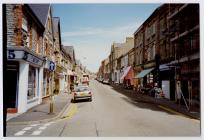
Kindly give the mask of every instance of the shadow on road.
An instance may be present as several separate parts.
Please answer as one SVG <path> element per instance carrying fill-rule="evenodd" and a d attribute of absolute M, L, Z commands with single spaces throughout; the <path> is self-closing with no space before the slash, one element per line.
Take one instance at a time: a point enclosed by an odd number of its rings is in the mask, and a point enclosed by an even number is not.
<path fill-rule="evenodd" d="M 140 108 L 147 109 L 155 111 L 163 112 L 167 113 L 171 115 L 176 115 L 176 114 L 165 110 L 158 107 L 155 99 L 150 97 L 145 97 L 148 95 L 144 95 L 137 93 L 136 92 L 136 91 L 125 89 L 113 86 L 111 86 L 111 90 L 112 89 L 125 96 L 129 98 L 121 97 L 121 98 L 127 102 L 132 104 Z"/>
<path fill-rule="evenodd" d="M 172 115 L 176 115 L 175 114 L 168 111 L 166 111 L 156 106 L 156 104 L 144 102 L 139 102 L 135 100 L 129 98 L 123 97 L 121 97 L 123 100 L 127 102 L 132 104 L 133 105 L 143 109 L 146 109 L 154 111 L 165 112 Z"/>
<path fill-rule="evenodd" d="M 71 100 L 72 103 L 80 103 L 89 102 L 93 102 L 88 99 L 82 99 L 80 100 L 75 100 L 77 101 Z"/>

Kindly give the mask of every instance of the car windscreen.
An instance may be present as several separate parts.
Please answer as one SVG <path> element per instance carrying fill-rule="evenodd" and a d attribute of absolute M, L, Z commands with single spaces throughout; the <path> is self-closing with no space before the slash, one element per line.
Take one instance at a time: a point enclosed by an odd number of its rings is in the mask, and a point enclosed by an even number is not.
<path fill-rule="evenodd" d="M 90 90 L 88 88 L 88 87 L 79 87 L 74 90 L 77 92 L 81 92 Z"/>

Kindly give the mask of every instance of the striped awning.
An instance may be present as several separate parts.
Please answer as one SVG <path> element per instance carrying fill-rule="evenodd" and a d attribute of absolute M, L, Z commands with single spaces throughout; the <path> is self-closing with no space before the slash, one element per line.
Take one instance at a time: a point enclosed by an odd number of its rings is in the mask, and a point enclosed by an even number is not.
<path fill-rule="evenodd" d="M 131 66 L 130 66 L 126 68 L 123 75 L 122 75 L 120 79 L 123 80 L 128 73 L 131 68 Z"/>
<path fill-rule="evenodd" d="M 140 72 L 135 78 L 142 78 L 152 71 L 154 68 L 149 68 L 151 69 L 146 69 Z"/>

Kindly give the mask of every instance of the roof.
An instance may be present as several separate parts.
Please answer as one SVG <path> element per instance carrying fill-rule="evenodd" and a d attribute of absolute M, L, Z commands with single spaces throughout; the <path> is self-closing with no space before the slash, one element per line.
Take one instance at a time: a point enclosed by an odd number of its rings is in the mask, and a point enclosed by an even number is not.
<path fill-rule="evenodd" d="M 53 22 L 53 26 L 54 32 L 55 33 L 59 32 L 59 27 L 58 29 L 59 25 L 60 19 L 59 17 L 54 17 L 52 18 Z"/>
<path fill-rule="evenodd" d="M 30 15 L 33 19 L 36 24 L 39 28 L 39 30 L 43 33 L 45 29 L 44 25 L 43 25 L 39 19 L 33 11 L 28 4 L 25 4 L 24 7 L 28 14 L 30 14 Z"/>
<path fill-rule="evenodd" d="M 133 34 L 135 35 L 136 34 L 142 29 L 144 24 L 147 24 L 159 11 L 160 13 L 160 11 L 163 7 L 164 9 L 166 5 L 167 7 L 167 4 L 163 4 L 161 5 L 154 10 L 152 14 L 151 12 L 151 14 L 142 24 Z"/>
<path fill-rule="evenodd" d="M 61 47 L 61 35 L 60 22 L 60 18 L 58 17 L 52 17 L 53 25 L 52 23 L 53 27 L 53 30 L 54 34 L 57 33 L 59 34 L 59 39 L 60 49 Z"/>
<path fill-rule="evenodd" d="M 64 50 L 65 50 L 67 54 L 69 54 L 73 62 L 74 60 L 75 62 L 75 58 L 74 47 L 73 46 L 62 46 Z"/>
<path fill-rule="evenodd" d="M 124 45 L 124 43 L 113 43 L 114 47 L 123 47 Z"/>
<path fill-rule="evenodd" d="M 80 60 L 77 59 L 76 62 L 77 65 L 80 65 L 81 64 Z"/>
<path fill-rule="evenodd" d="M 50 6 L 50 4 L 28 4 L 28 5 L 38 18 L 40 21 L 44 26 L 44 28 L 47 20 L 48 14 L 48 13 Z"/>

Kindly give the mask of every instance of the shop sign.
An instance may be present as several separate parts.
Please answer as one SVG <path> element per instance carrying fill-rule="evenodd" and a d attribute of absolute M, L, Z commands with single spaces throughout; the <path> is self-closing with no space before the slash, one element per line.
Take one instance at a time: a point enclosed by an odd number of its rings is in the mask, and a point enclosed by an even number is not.
<path fill-rule="evenodd" d="M 30 54 L 26 52 L 25 51 L 23 58 L 25 60 L 29 62 L 33 63 L 37 65 L 42 65 L 43 61 L 35 56 Z"/>
<path fill-rule="evenodd" d="M 18 59 L 22 59 L 24 54 L 24 51 L 18 51 L 12 50 L 8 50 L 7 53 L 7 59 L 12 60 Z"/>
<path fill-rule="evenodd" d="M 154 67 L 155 66 L 155 62 L 152 62 L 144 65 L 144 69 Z"/>
<path fill-rule="evenodd" d="M 8 50 L 7 53 L 7 59 L 10 60 L 24 60 L 37 65 L 41 66 L 43 62 L 42 60 L 35 56 L 29 53 L 22 50 Z"/>

